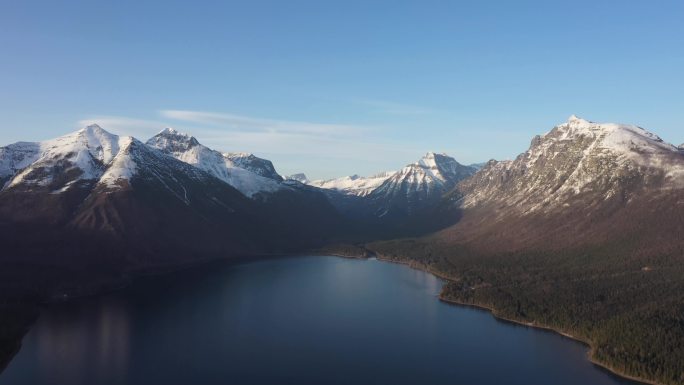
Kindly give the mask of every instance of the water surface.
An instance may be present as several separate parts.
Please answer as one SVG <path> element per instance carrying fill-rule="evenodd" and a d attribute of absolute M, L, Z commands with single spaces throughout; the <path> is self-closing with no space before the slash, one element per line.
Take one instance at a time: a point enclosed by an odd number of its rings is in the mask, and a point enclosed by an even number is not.
<path fill-rule="evenodd" d="M 255 261 L 242 264 L 215 264 L 162 277 L 148 278 L 127 289 L 108 295 L 53 306 L 45 311 L 24 340 L 23 348 L 0 377 L 0 385 L 193 384 L 431 384 L 492 385 L 515 384 L 586 385 L 633 384 L 609 374 L 586 360 L 587 347 L 556 334 L 497 321 L 486 311 L 444 304 L 436 299 L 442 282 L 434 276 L 404 266 L 372 260 L 357 260 L 334 257 L 290 257 Z"/>

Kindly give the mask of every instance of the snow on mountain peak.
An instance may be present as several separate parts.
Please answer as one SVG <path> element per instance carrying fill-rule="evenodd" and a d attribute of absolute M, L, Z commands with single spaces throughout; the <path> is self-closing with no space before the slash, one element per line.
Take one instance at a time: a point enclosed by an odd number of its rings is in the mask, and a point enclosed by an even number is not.
<path fill-rule="evenodd" d="M 638 126 L 610 123 L 596 123 L 576 118 L 555 127 L 546 134 L 535 138 L 528 150 L 513 160 L 488 164 L 484 171 L 468 182 L 466 188 L 476 192 L 468 197 L 463 204 L 470 206 L 494 197 L 514 205 L 524 202 L 534 202 L 528 209 L 532 211 L 543 208 L 545 204 L 558 203 L 582 193 L 600 193 L 607 199 L 620 193 L 625 187 L 625 181 L 644 177 L 643 183 L 664 180 L 663 186 L 667 187 L 675 185 L 684 186 L 684 156 L 676 147 L 663 141 L 660 137 Z"/>
<path fill-rule="evenodd" d="M 297 173 L 286 177 L 285 179 L 288 180 L 292 180 L 297 181 L 304 184 L 308 184 L 310 181 L 307 176 L 303 173 Z"/>
<path fill-rule="evenodd" d="M 580 125 L 592 124 L 594 122 L 589 121 L 578 116 L 574 114 L 573 114 L 568 118 L 567 123 L 571 124 Z"/>
<path fill-rule="evenodd" d="M 97 132 L 101 133 L 106 132 L 102 127 L 97 124 L 91 124 L 81 129 L 77 132 Z"/>
<path fill-rule="evenodd" d="M 249 197 L 260 192 L 270 192 L 278 190 L 282 187 L 279 183 L 282 179 L 275 171 L 271 162 L 248 153 L 220 153 L 201 144 L 193 137 L 170 128 L 167 128 L 148 140 L 146 144 L 191 165 L 203 170 L 234 187 Z"/>
<path fill-rule="evenodd" d="M 416 164 L 416 165 L 432 169 L 439 169 L 439 164 L 446 163 L 452 161 L 456 161 L 444 153 L 438 154 L 434 152 L 427 152 Z"/>
<path fill-rule="evenodd" d="M 128 180 L 136 173 L 137 165 L 130 151 L 130 147 L 136 142 L 140 145 L 142 144 L 136 141 L 133 137 L 128 136 L 119 138 L 119 151 L 107 169 L 100 178 L 99 183 L 104 185 L 109 188 L 115 187 L 119 184 L 121 180 Z"/>
<path fill-rule="evenodd" d="M 336 190 L 349 195 L 365 196 L 371 193 L 389 178 L 396 173 L 390 171 L 367 177 L 361 177 L 357 175 L 347 176 L 339 178 L 326 180 L 317 180 L 308 182 L 308 184 L 319 188 Z"/>
<path fill-rule="evenodd" d="M 169 127 L 166 127 L 160 131 L 159 134 L 167 134 L 176 135 L 181 133 L 179 132 L 173 128 Z"/>
<path fill-rule="evenodd" d="M 443 153 L 428 152 L 419 160 L 404 167 L 400 170 L 381 173 L 370 177 L 362 177 L 354 175 L 328 180 L 320 180 L 309 182 L 309 184 L 320 188 L 337 190 L 349 195 L 366 196 L 374 196 L 390 194 L 396 194 L 405 189 L 412 194 L 416 191 L 423 190 L 441 192 L 443 187 L 450 187 L 458 181 L 475 173 L 475 168 L 461 165 L 454 159 Z"/>
<path fill-rule="evenodd" d="M 596 123 L 573 116 L 567 122 L 556 127 L 548 133 L 539 138 L 540 142 L 573 140 L 578 141 L 586 141 L 591 140 L 595 148 L 621 155 L 629 156 L 635 159 L 639 158 L 643 154 L 661 151 L 671 152 L 676 151 L 676 147 L 663 141 L 660 137 L 638 126 L 610 123 Z"/>
<path fill-rule="evenodd" d="M 180 153 L 188 151 L 190 148 L 200 145 L 196 138 L 187 134 L 178 131 L 172 128 L 167 127 L 148 140 L 147 144 L 157 148 L 163 149 L 173 153 Z"/>
<path fill-rule="evenodd" d="M 75 132 L 57 138 L 36 143 L 28 143 L 22 142 L 3 147 L 0 153 L 0 177 L 7 182 L 6 187 L 12 187 L 22 185 L 54 189 L 57 193 L 64 191 L 78 181 L 85 180 L 99 180 L 108 170 L 124 146 L 132 141 L 132 137 L 120 137 L 110 133 L 94 123 Z M 120 173 L 111 175 L 132 175 L 134 171 Z"/>
<path fill-rule="evenodd" d="M 242 152 L 235 152 L 233 153 L 224 153 L 222 154 L 225 159 L 231 161 L 235 167 L 243 168 L 257 175 L 278 181 L 282 181 L 283 179 L 277 172 L 271 161 L 266 159 L 260 158 L 250 153 Z"/>

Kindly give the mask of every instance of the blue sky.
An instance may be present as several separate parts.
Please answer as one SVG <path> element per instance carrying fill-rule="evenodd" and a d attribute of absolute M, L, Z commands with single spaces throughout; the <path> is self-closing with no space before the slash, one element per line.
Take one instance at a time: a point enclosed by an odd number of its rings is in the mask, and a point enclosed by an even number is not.
<path fill-rule="evenodd" d="M 273 160 L 280 173 L 304 172 L 315 178 L 372 173 L 401 167 L 429 151 L 447 152 L 463 163 L 512 158 L 526 149 L 531 138 L 575 114 L 591 120 L 638 124 L 679 145 L 684 139 L 684 1 L 587 1 L 231 1 L 203 2 L 149 1 L 24 1 L 5 1 L 0 4 L 0 143 L 47 139 L 72 131 L 91 121 L 111 131 L 144 139 L 168 125 L 195 135 L 202 142 L 221 151 L 248 151 Z"/>

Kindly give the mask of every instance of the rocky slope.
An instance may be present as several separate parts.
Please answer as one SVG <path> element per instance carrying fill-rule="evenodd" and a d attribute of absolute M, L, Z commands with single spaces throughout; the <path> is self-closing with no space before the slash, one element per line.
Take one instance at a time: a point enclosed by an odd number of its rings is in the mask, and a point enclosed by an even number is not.
<path fill-rule="evenodd" d="M 548 133 L 534 138 L 529 149 L 512 161 L 490 162 L 472 178 L 462 182 L 450 198 L 464 213 L 477 212 L 481 214 L 466 217 L 464 222 L 449 232 L 449 237 L 478 237 L 490 247 L 496 246 L 492 238 L 501 240 L 509 249 L 512 245 L 529 246 L 563 247 L 580 242 L 597 243 L 610 239 L 632 236 L 641 238 L 659 228 L 662 235 L 672 233 L 673 229 L 668 222 L 657 217 L 656 210 L 660 210 L 665 202 L 669 203 L 669 213 L 676 213 L 684 208 L 684 200 L 680 197 L 684 187 L 684 152 L 640 127 L 627 125 L 594 123 L 573 116 L 565 123 L 557 126 Z M 515 222 L 515 231 L 498 231 L 499 227 L 512 226 Z M 648 221 L 654 224 L 647 229 L 639 230 Z"/>

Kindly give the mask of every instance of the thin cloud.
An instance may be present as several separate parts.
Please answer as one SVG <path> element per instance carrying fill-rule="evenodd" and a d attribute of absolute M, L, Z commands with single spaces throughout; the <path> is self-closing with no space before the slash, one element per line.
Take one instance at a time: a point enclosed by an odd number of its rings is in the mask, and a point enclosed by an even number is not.
<path fill-rule="evenodd" d="M 378 170 L 372 169 L 368 172 L 382 171 L 387 163 L 396 164 L 397 168 L 416 157 L 415 149 L 391 141 L 379 134 L 384 130 L 371 126 L 280 120 L 214 112 L 181 110 L 161 110 L 159 120 L 150 120 L 119 116 L 95 116 L 80 120 L 77 124 L 81 127 L 91 124 L 97 124 L 108 130 L 121 135 L 130 135 L 144 141 L 166 127 L 172 127 L 196 137 L 200 143 L 222 152 L 251 152 L 273 161 L 282 173 L 315 171 L 311 176 L 320 177 L 327 177 L 361 172 L 371 164 L 377 164 Z M 325 164 L 331 164 L 332 170 L 317 170 Z"/>
<path fill-rule="evenodd" d="M 340 136 L 356 134 L 360 134 L 368 130 L 366 127 L 351 125 L 307 122 L 269 119 L 265 118 L 250 117 L 227 113 L 221 113 L 201 111 L 179 110 L 161 110 L 160 115 L 166 118 L 184 122 L 221 127 L 226 129 L 252 131 L 303 133 Z"/>

